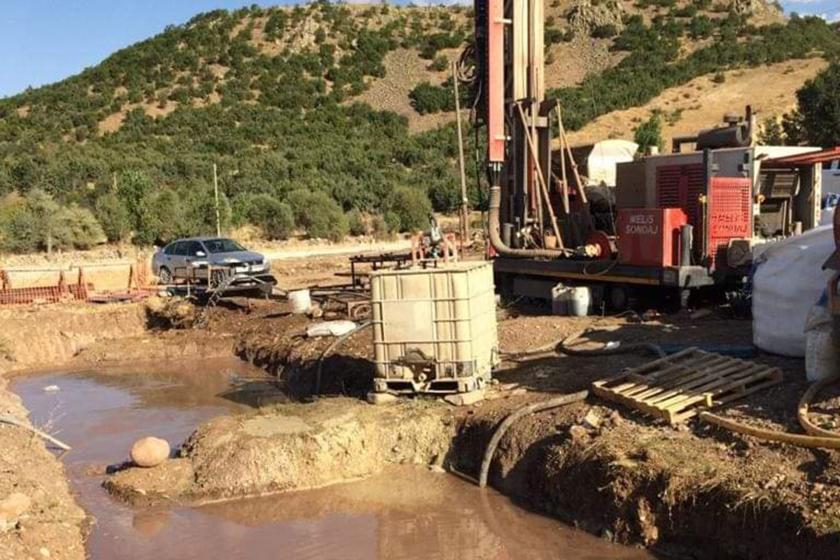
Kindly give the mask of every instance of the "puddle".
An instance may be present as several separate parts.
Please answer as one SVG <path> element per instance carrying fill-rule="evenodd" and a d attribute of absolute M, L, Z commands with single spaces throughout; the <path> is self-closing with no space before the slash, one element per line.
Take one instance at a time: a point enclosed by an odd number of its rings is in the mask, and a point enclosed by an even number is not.
<path fill-rule="evenodd" d="M 34 422 L 74 447 L 62 458 L 81 505 L 97 520 L 87 543 L 91 560 L 130 559 L 134 560 L 201 559 L 367 560 L 402 559 L 502 560 L 549 559 L 578 560 L 619 559 L 645 560 L 653 557 L 639 550 L 615 546 L 544 517 L 522 510 L 494 491 L 483 492 L 457 478 L 411 467 L 394 467 L 371 479 L 317 490 L 205 506 L 162 509 L 133 508 L 112 499 L 101 487 L 103 466 L 126 459 L 129 446 L 139 437 L 152 434 L 179 445 L 199 423 L 217 415 L 243 410 L 251 404 L 272 398 L 261 372 L 238 361 L 218 360 L 186 366 L 149 365 L 92 372 L 34 376 L 16 380 L 12 388 L 23 398 Z M 59 391 L 43 390 L 54 384 Z"/>

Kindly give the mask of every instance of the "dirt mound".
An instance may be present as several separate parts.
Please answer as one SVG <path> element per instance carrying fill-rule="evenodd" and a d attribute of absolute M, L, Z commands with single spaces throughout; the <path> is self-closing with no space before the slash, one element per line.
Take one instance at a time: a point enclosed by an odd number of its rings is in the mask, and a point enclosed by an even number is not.
<path fill-rule="evenodd" d="M 163 330 L 170 329 L 187 329 L 192 327 L 197 319 L 198 313 L 196 306 L 190 302 L 181 298 L 172 298 L 150 297 L 145 302 L 145 307 L 149 322 L 150 327 Z"/>
<path fill-rule="evenodd" d="M 135 503 L 170 499 L 191 501 L 237 497 L 312 488 L 360 478 L 379 472 L 387 464 L 425 464 L 444 459 L 456 427 L 448 407 L 435 402 L 409 401 L 390 406 L 375 407 L 353 399 L 331 399 L 310 405 L 285 404 L 250 415 L 219 417 L 201 426 L 185 445 L 182 459 L 165 463 L 154 469 L 127 469 L 106 480 L 106 487 L 114 494 Z"/>

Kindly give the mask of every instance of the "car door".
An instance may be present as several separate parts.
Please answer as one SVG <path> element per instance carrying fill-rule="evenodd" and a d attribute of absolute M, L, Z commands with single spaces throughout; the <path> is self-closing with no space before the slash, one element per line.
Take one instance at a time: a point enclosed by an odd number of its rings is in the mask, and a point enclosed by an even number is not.
<path fill-rule="evenodd" d="M 185 265 L 188 269 L 190 275 L 194 275 L 196 272 L 192 267 L 193 263 L 206 260 L 206 252 L 204 246 L 198 241 L 190 241 L 186 243 L 186 247 L 184 251 L 185 255 L 184 254 Z"/>
<path fill-rule="evenodd" d="M 186 251 L 189 243 L 184 241 L 180 241 L 176 243 L 169 261 L 171 267 L 171 271 L 174 277 L 181 278 L 188 278 L 188 273 L 186 269 Z"/>

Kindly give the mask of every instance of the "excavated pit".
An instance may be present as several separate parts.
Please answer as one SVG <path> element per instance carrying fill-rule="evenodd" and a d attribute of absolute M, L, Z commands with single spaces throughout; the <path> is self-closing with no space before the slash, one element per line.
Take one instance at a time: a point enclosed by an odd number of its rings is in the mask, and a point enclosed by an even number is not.
<path fill-rule="evenodd" d="M 521 509 L 496 492 L 482 491 L 450 475 L 435 473 L 425 465 L 447 452 L 456 428 L 450 409 L 437 403 L 417 402 L 378 408 L 352 399 L 328 399 L 312 404 L 288 403 L 271 378 L 242 361 L 230 360 L 194 361 L 187 364 L 150 363 L 139 366 L 113 366 L 16 378 L 12 386 L 28 407 L 34 424 L 48 428 L 74 447 L 61 459 L 81 504 L 93 519 L 86 550 L 91 560 L 128 558 L 137 559 L 276 558 L 278 554 L 290 559 L 495 558 L 555 558 L 559 550 L 569 560 L 616 558 L 638 560 L 650 558 L 642 550 L 620 547 Z M 123 461 L 133 440 L 149 433 L 166 438 L 174 447 L 187 440 L 181 456 L 152 469 L 125 469 L 106 477 L 107 464 Z M 269 497 L 220 500 L 244 495 L 282 491 Z M 128 500 L 116 499 L 101 486 L 104 479 L 109 490 Z"/>

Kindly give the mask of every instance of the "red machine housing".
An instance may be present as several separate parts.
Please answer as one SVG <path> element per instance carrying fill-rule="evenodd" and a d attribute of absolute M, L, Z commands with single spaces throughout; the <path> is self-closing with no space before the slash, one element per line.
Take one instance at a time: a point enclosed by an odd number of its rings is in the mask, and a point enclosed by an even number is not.
<path fill-rule="evenodd" d="M 669 267 L 680 265 L 680 228 L 689 222 L 686 214 L 681 208 L 637 208 L 637 209 L 619 209 L 617 225 L 619 263 L 643 266 Z"/>
<path fill-rule="evenodd" d="M 751 238 L 753 229 L 752 194 L 751 179 L 744 177 L 709 177 L 702 164 L 664 166 L 657 169 L 656 184 L 656 200 L 659 207 L 683 209 L 690 223 L 694 228 L 693 251 L 699 262 L 711 270 L 726 266 L 726 252 L 732 240 Z"/>
<path fill-rule="evenodd" d="M 751 192 L 752 187 L 750 179 L 741 177 L 711 177 L 709 185 L 707 219 L 708 226 L 705 232 L 705 254 L 707 255 L 709 267 L 713 269 L 726 264 L 726 255 L 730 242 L 735 239 L 751 238 L 753 229 L 752 198 Z"/>

